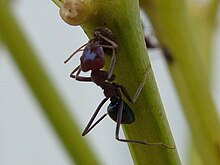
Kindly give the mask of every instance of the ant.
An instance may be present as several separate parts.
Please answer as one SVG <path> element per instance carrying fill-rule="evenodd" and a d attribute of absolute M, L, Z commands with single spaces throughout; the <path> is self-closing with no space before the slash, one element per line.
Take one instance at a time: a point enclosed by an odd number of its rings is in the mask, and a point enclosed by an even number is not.
<path fill-rule="evenodd" d="M 81 64 L 74 69 L 70 75 L 72 76 L 77 71 L 75 79 L 77 79 L 80 77 L 79 75 L 81 71 L 86 72 L 90 70 L 94 71 L 99 70 L 104 67 L 105 63 L 105 53 L 111 53 L 112 59 L 111 57 L 111 62 L 110 67 L 108 73 L 108 78 L 109 80 L 112 76 L 114 67 L 115 66 L 116 58 L 115 49 L 119 46 L 114 42 L 115 38 L 111 30 L 106 27 L 99 27 L 94 30 L 93 37 L 89 42 L 83 45 L 74 52 L 68 59 L 63 62 L 67 63 L 74 55 L 80 51 L 84 51 L 81 57 L 80 58 Z"/>
<path fill-rule="evenodd" d="M 82 63 L 74 69 L 69 76 L 79 81 L 90 82 L 94 82 L 98 86 L 100 86 L 103 90 L 105 97 L 98 106 L 87 125 L 82 134 L 83 137 L 88 133 L 104 118 L 109 115 L 111 119 L 117 123 L 116 127 L 115 136 L 118 141 L 135 143 L 139 144 L 148 145 L 161 145 L 168 148 L 172 149 L 174 148 L 167 145 L 162 142 L 158 143 L 149 143 L 136 140 L 132 140 L 124 139 L 119 138 L 120 124 L 132 124 L 135 120 L 135 116 L 132 110 L 122 98 L 122 95 L 124 95 L 128 101 L 134 103 L 137 99 L 141 91 L 145 84 L 146 80 L 147 74 L 145 75 L 144 80 L 139 86 L 133 98 L 130 97 L 127 92 L 123 86 L 113 82 L 115 80 L 115 76 L 113 73 L 116 58 L 115 51 L 117 45 L 114 41 L 115 39 L 112 32 L 108 28 L 104 27 L 100 27 L 95 29 L 94 34 L 94 38 L 90 40 L 90 41 L 79 48 L 65 61 L 65 63 L 69 61 L 76 53 L 80 51 L 84 51 L 80 59 Z M 110 67 L 108 72 L 101 69 L 105 66 L 104 57 L 104 52 L 112 52 L 112 57 Z M 102 107 L 110 98 L 110 103 L 107 109 L 107 113 L 102 116 L 93 124 L 95 119 Z M 91 70 L 91 77 L 83 77 L 79 75 L 81 71 L 86 72 Z M 77 71 L 76 75 L 73 74 Z M 148 73 L 149 68 L 146 73 Z M 85 47 L 85 49 L 81 48 Z"/>

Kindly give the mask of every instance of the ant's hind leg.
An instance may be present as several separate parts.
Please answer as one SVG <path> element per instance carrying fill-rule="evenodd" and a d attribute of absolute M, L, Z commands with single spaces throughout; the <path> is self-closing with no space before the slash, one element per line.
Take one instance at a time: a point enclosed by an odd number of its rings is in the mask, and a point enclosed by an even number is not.
<path fill-rule="evenodd" d="M 123 113 L 124 103 L 121 99 L 120 102 L 120 104 L 118 110 L 117 119 L 117 123 L 116 127 L 115 136 L 116 140 L 123 142 L 127 142 L 141 144 L 146 145 L 146 143 L 141 141 L 136 140 L 122 139 L 119 137 L 120 125 L 121 125 L 122 117 Z"/>
<path fill-rule="evenodd" d="M 152 143 L 146 142 L 145 141 L 145 145 L 150 146 L 162 146 L 168 149 L 176 149 L 175 145 L 173 146 L 168 145 L 163 142 Z"/>
<path fill-rule="evenodd" d="M 141 92 L 143 88 L 146 83 L 147 78 L 149 73 L 151 70 L 151 64 L 149 64 L 146 71 L 144 75 L 144 78 L 142 82 L 137 89 L 132 99 L 133 104 L 135 102 L 136 102 L 137 99 Z"/>
<path fill-rule="evenodd" d="M 119 135 L 120 127 L 122 119 L 124 102 L 121 99 L 120 104 L 118 110 L 117 119 L 117 123 L 116 127 L 115 136 L 118 141 L 132 143 L 140 144 L 148 146 L 162 146 L 169 149 L 174 149 L 176 148 L 175 145 L 173 146 L 168 145 L 163 142 L 151 143 L 144 141 L 133 140 L 127 139 L 123 139 L 119 138 Z"/>

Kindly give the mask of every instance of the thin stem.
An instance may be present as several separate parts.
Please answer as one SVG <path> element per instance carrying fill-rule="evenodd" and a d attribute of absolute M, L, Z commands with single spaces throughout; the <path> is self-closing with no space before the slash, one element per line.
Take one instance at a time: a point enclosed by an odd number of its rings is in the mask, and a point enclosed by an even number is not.
<path fill-rule="evenodd" d="M 114 74 L 116 75 L 116 82 L 124 86 L 130 95 L 133 95 L 140 84 L 142 83 L 147 70 L 150 64 L 147 55 L 140 19 L 138 0 L 116 0 L 106 1 L 104 0 L 95 2 L 91 11 L 96 11 L 96 13 L 92 16 L 90 21 L 85 23 L 82 27 L 89 37 L 91 38 L 94 29 L 101 26 L 106 26 L 112 31 L 116 38 L 116 43 L 118 47 L 116 51 L 116 62 L 114 70 Z M 174 144 L 163 108 L 163 107 L 155 81 L 152 70 L 151 70 L 147 77 L 146 83 L 141 92 L 136 102 L 134 103 L 129 103 L 129 105 L 133 110 L 135 114 L 136 120 L 133 124 L 124 126 L 124 129 L 127 139 L 134 139 L 159 143 L 169 144 L 171 147 Z M 180 163 L 176 149 L 168 149 L 163 146 L 153 146 L 151 147 L 143 145 L 133 144 L 128 144 L 135 164 L 156 164 L 158 165 L 163 164 L 176 165 Z M 109 65 L 111 57 L 106 60 Z M 150 85 L 150 89 L 146 87 Z"/>
<path fill-rule="evenodd" d="M 189 3 L 187 7 L 188 15 L 188 19 L 190 22 L 193 33 L 192 33 L 194 40 L 198 43 L 194 46 L 199 46 L 197 50 L 200 54 L 199 58 L 201 58 L 205 64 L 205 70 L 209 72 L 206 73 L 210 73 L 212 69 L 211 65 L 212 63 L 213 38 L 215 30 L 217 23 L 217 14 L 218 8 L 220 1 L 218 0 L 209 0 L 209 1 L 198 4 L 198 2 L 197 1 L 193 1 Z M 207 78 L 210 79 L 210 77 Z"/>
<path fill-rule="evenodd" d="M 60 8 L 64 0 L 52 0 L 52 2 L 53 2 Z"/>
<path fill-rule="evenodd" d="M 220 1 L 218 0 L 210 0 L 210 1 L 207 6 L 209 12 L 208 17 L 214 21 L 215 23 L 216 21 L 216 20 L 218 12 Z"/>
<path fill-rule="evenodd" d="M 95 156 L 91 150 L 81 136 L 77 125 L 69 113 L 67 108 L 65 104 L 59 95 L 55 88 L 53 84 L 49 79 L 46 73 L 43 69 L 37 56 L 32 49 L 10 11 L 8 3 L 4 0 L 0 0 L 0 5 L 5 7 L 1 7 L 0 18 L 1 18 L 0 25 L 0 36 L 4 44 L 8 49 L 12 58 L 17 66 L 30 89 L 37 100 L 43 111 L 46 115 L 48 119 L 51 123 L 54 129 L 58 135 L 73 161 L 77 164 L 88 164 L 86 165 L 95 164 L 93 165 L 99 164 Z"/>
<path fill-rule="evenodd" d="M 152 0 L 142 0 L 141 5 L 148 15 L 154 27 L 160 42 L 167 46 L 171 53 L 174 59 L 173 63 L 169 64 L 169 68 L 171 73 L 184 108 L 185 114 L 191 128 L 196 148 L 198 151 L 204 164 L 211 164 L 215 165 L 220 164 L 220 158 L 218 149 L 220 145 L 220 125 L 217 112 L 209 89 L 209 73 L 208 66 L 202 56 L 202 51 L 204 46 L 211 46 L 209 45 L 204 45 L 200 42 L 195 34 L 198 27 L 191 24 L 192 22 L 187 11 L 186 6 L 183 1 L 173 0 L 156 1 Z"/>

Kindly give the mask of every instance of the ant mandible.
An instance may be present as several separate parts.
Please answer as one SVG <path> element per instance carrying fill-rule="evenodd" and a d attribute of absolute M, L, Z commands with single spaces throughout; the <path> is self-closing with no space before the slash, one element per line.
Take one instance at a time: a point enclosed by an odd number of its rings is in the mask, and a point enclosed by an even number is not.
<path fill-rule="evenodd" d="M 74 69 L 70 75 L 73 77 L 72 75 L 76 72 L 77 72 L 75 78 L 77 80 L 81 71 L 86 72 L 90 70 L 94 71 L 99 70 L 104 67 L 105 63 L 105 53 L 111 53 L 112 59 L 111 57 L 111 62 L 110 67 L 108 73 L 108 79 L 112 78 L 113 71 L 115 64 L 116 58 L 115 49 L 119 46 L 114 42 L 115 38 L 111 30 L 106 27 L 99 27 L 94 30 L 93 37 L 89 42 L 83 45 L 74 52 L 68 59 L 63 62 L 67 63 L 74 55 L 80 51 L 84 51 L 81 57 L 80 58 L 81 64 Z"/>

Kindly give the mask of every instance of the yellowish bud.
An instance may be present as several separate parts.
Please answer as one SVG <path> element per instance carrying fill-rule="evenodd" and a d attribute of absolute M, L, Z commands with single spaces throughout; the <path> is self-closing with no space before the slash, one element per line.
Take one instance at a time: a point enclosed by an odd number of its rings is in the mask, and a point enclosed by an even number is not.
<path fill-rule="evenodd" d="M 64 0 L 64 1 L 61 7 L 60 8 L 60 14 L 63 20 L 67 23 L 71 25 L 79 25 L 83 23 L 84 23 L 88 16 L 89 11 L 88 7 L 83 1 L 79 0 Z"/>

